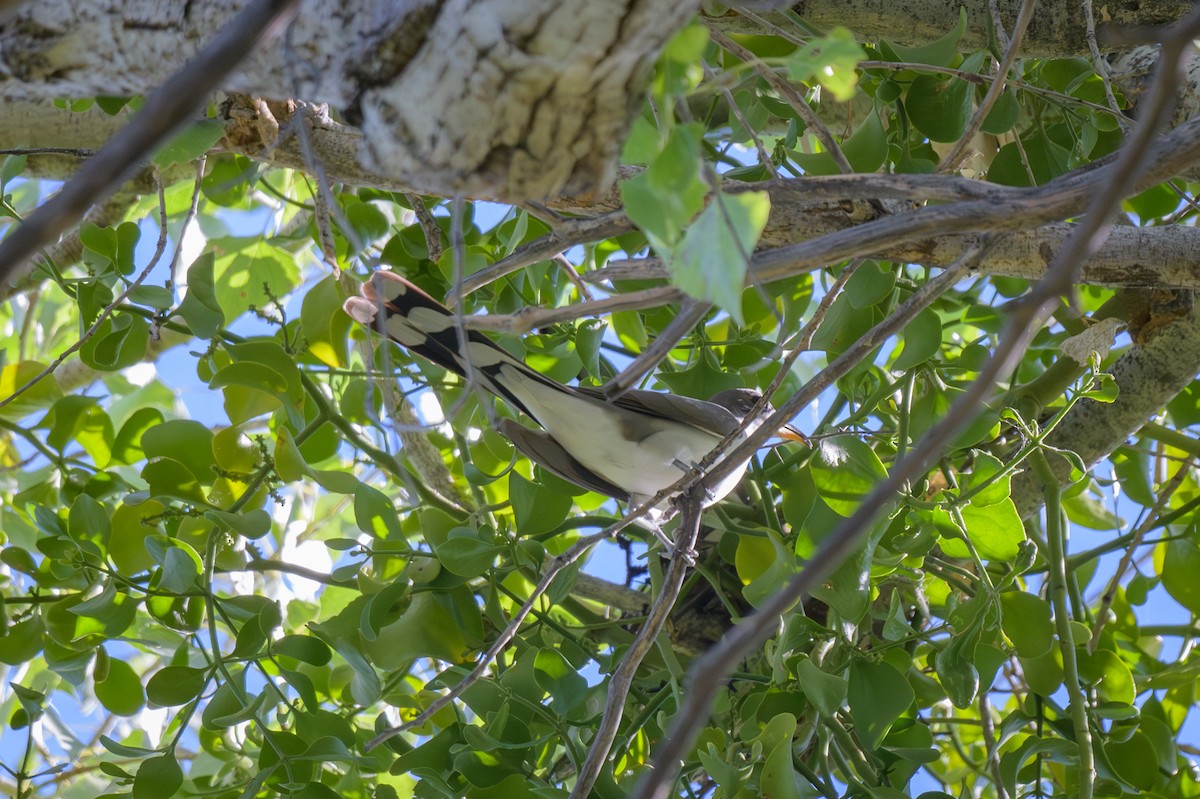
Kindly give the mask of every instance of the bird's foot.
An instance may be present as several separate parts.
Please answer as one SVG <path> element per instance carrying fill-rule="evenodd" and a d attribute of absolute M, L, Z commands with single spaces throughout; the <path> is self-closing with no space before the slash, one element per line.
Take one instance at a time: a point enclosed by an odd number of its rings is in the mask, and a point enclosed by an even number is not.
<path fill-rule="evenodd" d="M 674 540 L 664 531 L 661 522 L 663 515 L 662 511 L 658 509 L 651 509 L 648 513 L 634 520 L 635 524 L 650 533 L 662 546 L 661 556 L 665 559 L 670 560 L 680 556 L 688 567 L 695 566 L 697 553 L 693 550 L 681 551 Z"/>
<path fill-rule="evenodd" d="M 673 463 L 676 468 L 680 469 L 689 480 L 693 480 L 704 476 L 705 473 L 698 463 L 686 463 L 676 458 Z M 716 497 L 714 493 L 706 487 L 704 488 L 706 505 L 715 501 Z"/>

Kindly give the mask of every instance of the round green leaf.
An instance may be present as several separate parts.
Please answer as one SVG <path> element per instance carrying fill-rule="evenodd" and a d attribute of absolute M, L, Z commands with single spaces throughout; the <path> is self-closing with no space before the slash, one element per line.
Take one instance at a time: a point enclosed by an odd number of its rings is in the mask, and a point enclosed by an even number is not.
<path fill-rule="evenodd" d="M 146 702 L 146 696 L 140 678 L 127 661 L 111 657 L 107 677 L 103 681 L 95 683 L 94 689 L 97 698 L 106 709 L 119 716 L 133 716 L 142 710 Z"/>
<path fill-rule="evenodd" d="M 1054 628 L 1050 606 L 1047 601 L 1035 595 L 1011 590 L 1000 595 L 1000 601 L 1002 612 L 1002 629 L 1015 646 L 1020 656 L 1028 658 L 1037 658 L 1048 653 L 1054 642 Z"/>
<path fill-rule="evenodd" d="M 160 707 L 170 707 L 182 705 L 196 698 L 202 691 L 206 682 L 207 674 L 205 670 L 184 666 L 167 666 L 151 676 L 146 685 L 146 696 L 151 703 Z"/>
<path fill-rule="evenodd" d="M 183 772 L 172 753 L 148 759 L 142 763 L 135 776 L 131 794 L 134 799 L 168 799 L 176 794 L 183 784 Z"/>
<path fill-rule="evenodd" d="M 848 701 L 859 738 L 867 749 L 872 751 L 877 748 L 895 721 L 912 703 L 915 696 L 914 691 L 902 674 L 887 663 L 858 660 L 851 665 L 848 684 Z"/>
<path fill-rule="evenodd" d="M 1190 540 L 1181 538 L 1169 541 L 1160 546 L 1162 554 L 1160 572 L 1162 584 L 1169 595 L 1194 614 L 1200 614 L 1200 546 Z"/>
<path fill-rule="evenodd" d="M 855 436 L 839 436 L 823 439 L 819 444 L 817 456 L 810 460 L 811 475 L 819 495 L 831 509 L 842 516 L 848 517 L 853 514 L 864 497 L 872 491 L 881 479 L 886 478 L 887 472 L 879 458 L 867 443 Z"/>
<path fill-rule="evenodd" d="M 913 81 L 906 95 L 905 109 L 914 126 L 933 142 L 955 142 L 961 137 L 971 116 L 973 95 L 972 85 L 958 78 L 926 73 L 917 76 Z"/>

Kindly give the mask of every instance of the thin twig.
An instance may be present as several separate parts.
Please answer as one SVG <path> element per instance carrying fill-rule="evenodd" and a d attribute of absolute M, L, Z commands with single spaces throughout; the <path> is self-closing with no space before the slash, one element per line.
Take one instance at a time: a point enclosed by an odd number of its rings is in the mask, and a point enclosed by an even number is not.
<path fill-rule="evenodd" d="M 1036 0 L 1024 0 L 1011 37 L 1005 47 L 1004 56 L 998 67 L 996 80 L 993 81 L 962 134 L 949 153 L 943 157 L 936 170 L 940 172 L 957 170 L 965 156 L 968 143 L 978 132 L 987 116 L 1005 89 L 1008 75 L 1016 59 L 1023 38 L 1036 6 Z M 1003 27 L 997 27 L 997 38 L 1003 35 Z"/>
<path fill-rule="evenodd" d="M 643 624 L 609 680 L 605 708 L 599 725 L 590 743 L 588 755 L 578 775 L 569 799 L 585 799 L 590 796 L 605 762 L 609 759 L 637 669 L 656 642 L 679 596 L 698 535 L 702 506 L 703 491 L 692 489 L 680 496 L 681 517 L 673 553 L 663 580 L 663 584 Z"/>
<path fill-rule="evenodd" d="M 464 296 L 525 267 L 548 259 L 570 247 L 631 232 L 635 227 L 622 209 L 591 218 L 564 220 L 546 236 L 517 248 L 513 253 L 490 266 L 465 278 L 461 288 Z M 459 301 L 459 297 L 451 297 L 447 303 L 452 307 Z"/>
<path fill-rule="evenodd" d="M 480 316 L 468 316 L 463 318 L 463 328 L 474 329 L 514 334 L 524 333 L 536 328 L 590 316 L 600 316 L 626 310 L 637 310 L 681 301 L 685 295 L 679 290 L 670 286 L 662 286 L 613 296 L 594 301 L 577 303 L 559 308 L 542 308 L 531 306 L 511 315 L 492 314 Z"/>
<path fill-rule="evenodd" d="M 750 64 L 793 109 L 809 131 L 819 140 L 840 171 L 851 174 L 854 170 L 833 135 L 809 105 L 797 89 L 787 80 L 778 74 L 750 51 L 740 45 L 718 30 L 710 28 L 710 36 L 715 43 L 745 63 Z"/>
<path fill-rule="evenodd" d="M 687 298 L 683 303 L 677 315 L 661 332 L 650 345 L 644 350 L 620 373 L 603 385 L 602 389 L 607 399 L 614 400 L 628 391 L 654 369 L 687 334 L 705 317 L 712 307 L 709 303 Z"/>
<path fill-rule="evenodd" d="M 405 198 L 409 203 L 422 230 L 426 241 L 428 258 L 434 264 L 439 263 L 443 252 L 441 240 L 442 231 L 421 196 L 416 194 L 404 194 Z"/>
<path fill-rule="evenodd" d="M 755 147 L 761 165 L 766 169 L 773 179 L 781 178 L 777 169 L 758 134 L 746 118 L 730 90 L 723 86 L 720 90 L 725 99 L 730 111 L 750 137 Z M 715 72 L 705 64 L 704 71 L 707 79 L 712 80 Z"/>
<path fill-rule="evenodd" d="M 20 147 L 16 148 L 0 148 L 0 155 L 65 155 L 85 159 L 93 157 L 97 151 L 93 149 L 85 148 L 50 147 Z"/>
<path fill-rule="evenodd" d="M 182 254 L 187 229 L 197 215 L 200 198 L 202 194 L 202 181 L 207 160 L 206 156 L 202 155 L 196 162 L 196 175 L 192 195 L 188 209 L 179 227 L 179 234 L 171 258 L 169 266 L 169 275 L 166 283 L 166 287 L 173 290 L 177 283 L 177 271 Z M 165 204 L 165 198 L 161 196 L 162 189 L 160 177 L 160 205 Z"/>
<path fill-rule="evenodd" d="M 1105 94 L 1106 101 L 1116 120 L 1123 130 L 1127 130 L 1129 126 L 1129 121 L 1120 107 L 1113 91 L 1108 66 L 1098 46 L 1092 0 L 1082 0 L 1081 5 L 1085 18 L 1086 36 L 1094 70 L 1101 79 Z"/>
<path fill-rule="evenodd" d="M 574 285 L 580 296 L 585 301 L 592 301 L 594 298 L 588 286 L 584 283 L 574 265 L 568 260 L 564 254 L 560 252 L 552 257 L 551 261 L 560 267 L 561 271 L 565 274 L 568 280 Z"/>
<path fill-rule="evenodd" d="M 996 792 L 997 799 L 1008 799 L 1007 789 L 1004 784 L 991 707 L 988 691 L 982 689 L 979 693 L 977 704 L 979 709 L 982 736 L 986 752 L 988 767 L 992 777 L 992 784 Z"/>

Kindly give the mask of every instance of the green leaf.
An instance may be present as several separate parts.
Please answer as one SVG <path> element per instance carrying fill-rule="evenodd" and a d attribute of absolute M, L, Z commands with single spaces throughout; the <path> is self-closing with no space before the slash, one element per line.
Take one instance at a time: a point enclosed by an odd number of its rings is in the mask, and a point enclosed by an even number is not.
<path fill-rule="evenodd" d="M 208 730 L 219 730 L 230 726 L 237 722 L 225 723 L 225 719 L 231 718 L 243 710 L 244 706 L 241 698 L 245 693 L 244 685 L 245 681 L 245 671 L 237 667 L 230 672 L 233 682 L 222 682 L 204 706 L 202 712 L 202 726 Z"/>
<path fill-rule="evenodd" d="M 571 496 L 550 489 L 538 483 L 529 481 L 513 470 L 509 475 L 509 495 L 514 511 L 517 533 L 525 538 L 554 530 L 565 520 L 573 504 Z"/>
<path fill-rule="evenodd" d="M 46 437 L 46 443 L 61 452 L 73 441 L 83 446 L 99 467 L 107 466 L 110 460 L 114 438 L 112 421 L 99 404 L 96 398 L 81 396 L 67 396 L 57 401 L 40 426 L 50 425 L 50 431 Z"/>
<path fill-rule="evenodd" d="M 43 715 L 47 696 L 43 693 L 11 681 L 9 685 L 25 713 L 28 721 L 36 721 Z"/>
<path fill-rule="evenodd" d="M 680 125 L 673 128 L 664 149 L 646 171 L 621 184 L 622 201 L 630 218 L 646 235 L 653 247 L 666 258 L 680 238 L 684 229 L 702 208 L 709 189 L 701 178 L 700 138 L 702 133 L 697 125 Z"/>
<path fill-rule="evenodd" d="M 877 307 L 864 311 L 854 308 L 848 297 L 844 294 L 835 299 L 813 339 L 812 346 L 814 350 L 825 351 L 831 358 L 841 353 L 860 339 L 862 335 L 883 317 Z"/>
<path fill-rule="evenodd" d="M 1086 647 L 1077 647 L 1077 656 L 1081 681 L 1093 685 L 1102 701 L 1132 705 L 1136 695 L 1136 689 L 1132 674 L 1127 664 L 1115 653 L 1106 649 L 1099 649 L 1093 653 L 1088 653 Z"/>
<path fill-rule="evenodd" d="M 958 21 L 956 27 L 937 40 L 926 45 L 910 46 L 895 44 L 889 41 L 880 41 L 881 48 L 890 60 L 946 67 L 953 66 L 958 57 L 958 44 L 966 30 L 967 22 L 966 8 L 960 6 Z"/>
<path fill-rule="evenodd" d="M 399 540 L 403 535 L 399 518 L 392 501 L 380 491 L 364 484 L 361 484 L 354 489 L 354 512 L 356 524 L 361 531 L 377 538 Z"/>
<path fill-rule="evenodd" d="M 117 590 L 113 581 L 107 581 L 102 592 L 67 609 L 72 613 L 94 619 L 102 623 L 104 634 L 109 637 L 115 637 L 124 633 L 134 622 L 140 603 L 126 592 Z"/>
<path fill-rule="evenodd" d="M 979 692 L 980 684 L 980 676 L 974 662 L 979 638 L 977 630 L 956 634 L 950 641 L 935 657 L 938 676 L 948 697 L 957 708 L 964 709 L 971 706 Z"/>
<path fill-rule="evenodd" d="M 850 306 L 857 310 L 869 308 L 881 302 L 895 291 L 897 276 L 896 270 L 885 266 L 875 261 L 864 261 L 846 282 L 843 292 Z"/>
<path fill-rule="evenodd" d="M 782 719 L 782 726 L 786 732 L 775 740 L 773 744 L 763 743 L 766 753 L 759 778 L 759 785 L 763 796 L 773 799 L 801 799 L 803 795 L 800 790 L 792 752 L 793 746 L 792 739 L 795 733 L 796 719 L 791 714 L 781 713 L 772 719 L 768 726 L 769 730 L 777 719 Z"/>
<path fill-rule="evenodd" d="M 848 701 L 859 738 L 868 751 L 874 751 L 878 747 L 896 719 L 912 704 L 915 694 L 905 677 L 888 663 L 857 660 L 850 666 L 848 686 Z"/>
<path fill-rule="evenodd" d="M 451 531 L 448 537 L 435 547 L 435 553 L 445 569 L 451 573 L 464 577 L 474 577 L 488 572 L 494 565 L 496 556 L 504 551 L 503 547 L 492 545 L 480 539 L 478 531 L 469 527 L 458 527 Z"/>
<path fill-rule="evenodd" d="M 235 532 L 239 535 L 252 540 L 260 538 L 268 534 L 272 528 L 271 515 L 265 510 L 260 508 L 240 513 L 233 513 L 215 510 L 205 511 L 204 516 L 224 530 Z"/>
<path fill-rule="evenodd" d="M 1006 133 L 1015 127 L 1020 115 L 1020 104 L 1015 91 L 1010 88 L 1002 92 L 981 124 L 981 131 L 997 136 Z"/>
<path fill-rule="evenodd" d="M 1060 647 L 1056 644 L 1043 655 L 1028 658 L 1024 657 L 1019 658 L 1026 681 L 1035 693 L 1045 696 L 1052 696 L 1063 683 L 1064 676 L 1063 663 Z"/>
<path fill-rule="evenodd" d="M 81 360 L 87 365 L 100 371 L 116 371 L 141 362 L 145 356 L 149 340 L 149 323 L 142 317 L 127 313 L 117 312 L 105 319 L 98 327 L 96 333 L 83 344 L 79 351 Z"/>
<path fill-rule="evenodd" d="M 1010 497 L 1011 472 L 1004 474 L 1004 464 L 996 457 L 980 450 L 972 451 L 973 466 L 972 471 L 963 476 L 962 483 L 963 495 L 969 495 L 971 504 L 980 507 L 996 504 Z"/>
<path fill-rule="evenodd" d="M 981 558 L 986 561 L 1011 561 L 1017 557 L 1021 544 L 1026 538 L 1023 524 L 1012 500 L 1006 499 L 986 506 L 978 506 L 973 503 L 962 508 L 961 513 L 966 532 Z M 964 542 L 953 538 L 942 538 L 942 549 L 951 557 L 969 557 L 970 553 Z"/>
<path fill-rule="evenodd" d="M 0 194 L 4 193 L 7 187 L 13 179 L 20 176 L 25 170 L 27 163 L 27 155 L 7 155 L 0 164 Z"/>
<path fill-rule="evenodd" d="M 863 498 L 870 493 L 881 480 L 886 478 L 887 472 L 879 458 L 867 443 L 855 436 L 838 436 L 824 439 L 819 444 L 817 456 L 810 460 L 810 468 L 813 481 L 821 498 L 830 508 L 843 517 L 849 517 L 856 511 Z"/>
<path fill-rule="evenodd" d="M 53 376 L 48 376 L 34 384 L 27 390 L 0 409 L 0 418 L 17 420 L 36 410 L 47 408 L 63 396 Z M 22 361 L 5 365 L 0 371 L 0 399 L 11 398 L 16 391 L 22 389 L 36 376 L 45 370 L 45 364 L 35 361 Z"/>
<path fill-rule="evenodd" d="M 86 263 L 102 271 L 116 263 L 118 257 L 117 252 L 117 237 L 115 228 L 104 226 L 99 226 L 90 222 L 86 222 L 80 226 L 79 235 L 80 242 L 84 248 L 83 258 Z"/>
<path fill-rule="evenodd" d="M 1000 603 L 1002 610 L 1002 629 L 1012 642 L 1020 656 L 1028 658 L 1037 658 L 1049 652 L 1054 642 L 1054 628 L 1050 606 L 1047 601 L 1035 595 L 1017 591 L 1011 591 L 1000 594 Z"/>
<path fill-rule="evenodd" d="M 215 256 L 210 250 L 197 258 L 187 270 L 187 293 L 173 314 L 180 316 L 198 338 L 211 339 L 224 325 L 225 317 L 216 296 L 214 284 L 214 272 Z"/>
<path fill-rule="evenodd" d="M 551 696 L 552 705 L 559 714 L 564 716 L 584 702 L 588 693 L 587 681 L 580 675 L 576 669 L 558 650 L 546 648 L 538 649 L 534 662 L 534 677 L 540 687 Z"/>
<path fill-rule="evenodd" d="M 601 371 L 600 350 L 608 324 L 600 320 L 584 320 L 576 327 L 575 336 L 575 342 L 576 350 L 588 374 L 598 380 L 604 377 Z"/>
<path fill-rule="evenodd" d="M 282 301 L 295 287 L 299 278 L 297 260 L 290 254 L 260 237 L 215 239 L 209 243 L 219 251 L 215 264 L 215 297 L 227 323 L 252 308 L 267 308 L 273 297 Z"/>
<path fill-rule="evenodd" d="M 899 338 L 903 342 L 901 351 L 893 363 L 891 368 L 898 371 L 907 371 L 927 361 L 939 352 L 942 341 L 942 323 L 937 313 L 931 309 L 926 309 L 916 316 L 904 329 Z"/>
<path fill-rule="evenodd" d="M 214 155 L 207 158 L 207 169 L 201 183 L 202 191 L 205 198 L 219 205 L 227 207 L 236 207 L 244 202 L 251 184 L 257 176 L 255 164 L 243 156 L 228 154 Z"/>
<path fill-rule="evenodd" d="M 5 635 L 0 636 L 0 662 L 12 666 L 20 666 L 24 665 L 42 651 L 45 641 L 46 628 L 41 616 L 34 616 L 5 627 Z"/>
<path fill-rule="evenodd" d="M 664 372 L 657 375 L 658 380 L 673 393 L 700 399 L 707 399 L 722 390 L 745 387 L 743 382 L 738 376 L 720 370 L 710 359 L 705 358 L 689 368 L 673 372 Z"/>
<path fill-rule="evenodd" d="M 118 464 L 130 465 L 139 462 L 145 458 L 141 440 L 147 430 L 163 422 L 163 413 L 155 408 L 142 407 L 136 410 L 124 423 L 114 438 L 111 450 L 111 461 Z"/>
<path fill-rule="evenodd" d="M 808 698 L 823 716 L 832 717 L 846 701 L 848 690 L 847 681 L 823 670 L 806 657 L 801 657 L 795 665 L 798 684 Z"/>
<path fill-rule="evenodd" d="M 159 150 L 152 159 L 155 165 L 163 169 L 179 164 L 190 163 L 206 153 L 221 140 L 225 133 L 225 126 L 217 120 L 202 120 L 187 127 Z"/>
<path fill-rule="evenodd" d="M 145 760 L 140 766 L 134 779 L 131 793 L 132 799 L 168 799 L 176 794 L 183 785 L 183 771 L 172 753 Z"/>
<path fill-rule="evenodd" d="M 1120 778 L 1142 791 L 1149 791 L 1158 786 L 1161 780 L 1159 773 L 1159 763 L 1155 748 L 1148 736 L 1140 731 L 1135 731 L 1131 737 L 1123 741 L 1109 740 L 1103 742 L 1104 753 L 1109 763 Z"/>
<path fill-rule="evenodd" d="M 796 572 L 796 557 L 777 532 L 764 527 L 762 536 L 738 535 L 738 544 L 735 556 L 735 563 L 738 575 L 744 584 L 742 595 L 751 605 L 759 606 L 778 591 L 778 587 Z"/>
<path fill-rule="evenodd" d="M 869 112 L 863 120 L 841 144 L 840 148 L 847 161 L 857 172 L 875 172 L 882 166 L 888 155 L 888 142 L 887 133 L 878 114 Z M 806 153 L 789 151 L 790 156 L 808 175 L 827 175 L 840 174 L 842 169 L 828 152 Z"/>
<path fill-rule="evenodd" d="M 199 575 L 200 569 L 193 556 L 181 547 L 173 546 L 167 549 L 163 557 L 162 572 L 159 584 L 159 589 L 173 593 L 184 593 L 194 588 L 196 579 Z"/>
<path fill-rule="evenodd" d="M 147 482 L 151 497 L 177 498 L 196 504 L 207 504 L 206 495 L 192 472 L 181 462 L 172 458 L 161 457 L 147 463 L 141 472 L 141 477 Z"/>
<path fill-rule="evenodd" d="M 271 649 L 277 655 L 291 658 L 313 666 L 323 666 L 329 663 L 332 657 L 332 653 L 328 645 L 313 636 L 289 634 L 271 643 Z"/>
<path fill-rule="evenodd" d="M 932 74 L 921 74 L 914 79 L 907 93 L 905 107 L 909 118 L 915 127 L 933 142 L 955 142 L 962 136 L 971 117 L 973 106 L 973 90 L 971 84 L 959 78 Z"/>
<path fill-rule="evenodd" d="M 1022 768 L 1027 760 L 1040 755 L 1048 761 L 1059 763 L 1074 764 L 1078 762 L 1078 747 L 1074 742 L 1056 738 L 1031 736 L 1014 751 L 1009 751 L 1002 755 L 1000 765 L 1001 780 L 1007 788 L 1009 796 L 1019 796 L 1018 782 Z"/>
<path fill-rule="evenodd" d="M 742 323 L 742 296 L 748 262 L 769 215 L 770 201 L 766 192 L 743 192 L 734 195 L 717 194 L 686 232 L 681 242 L 673 251 L 667 262 L 673 283 L 690 296 L 716 305 L 727 311 L 738 323 Z"/>
<path fill-rule="evenodd" d="M 109 530 L 108 513 L 101 504 L 87 494 L 79 494 L 71 505 L 71 510 L 67 514 L 67 533 L 78 541 L 92 541 L 103 542 L 108 540 Z"/>
<path fill-rule="evenodd" d="M 342 311 L 343 296 L 336 277 L 329 275 L 307 292 L 302 303 L 300 317 L 301 327 L 309 352 L 321 362 L 333 368 L 345 368 L 348 363 L 349 332 L 353 323 L 348 315 Z"/>
<path fill-rule="evenodd" d="M 1105 505 L 1104 501 L 1088 493 L 1082 493 L 1073 496 L 1065 497 L 1062 503 L 1069 520 L 1073 523 L 1088 529 L 1104 531 L 1112 531 L 1124 528 L 1124 521 Z"/>
<path fill-rule="evenodd" d="M 141 438 L 141 446 L 148 459 L 163 457 L 173 459 L 184 465 L 199 484 L 211 485 L 216 476 L 215 471 L 216 465 L 212 447 L 213 434 L 205 425 L 193 420 L 170 420 L 146 429 Z"/>
<path fill-rule="evenodd" d="M 854 97 L 857 84 L 857 64 L 868 56 L 849 30 L 841 26 L 836 26 L 823 36 L 810 39 L 804 46 L 797 49 L 787 60 L 789 75 L 793 81 L 811 83 L 814 78 L 840 102 L 847 102 Z"/>
<path fill-rule="evenodd" d="M 464 630 L 458 625 L 450 598 L 440 593 L 425 591 L 414 594 L 409 605 L 397 620 L 380 628 L 376 639 L 365 643 L 364 648 L 374 664 L 381 668 L 393 668 L 419 657 L 430 657 L 453 663 L 461 662 L 469 650 Z"/>
<path fill-rule="evenodd" d="M 1029 173 L 1033 174 L 1035 185 L 1042 185 L 1063 174 L 1070 168 L 1071 152 L 1039 131 L 1020 136 L 1021 148 L 1015 142 L 1003 145 L 990 164 L 987 177 L 990 181 L 1013 186 L 1030 186 Z"/>
<path fill-rule="evenodd" d="M 200 695 L 207 681 L 207 670 L 183 666 L 168 666 L 161 669 L 151 676 L 146 685 L 147 698 L 153 704 L 160 707 L 172 707 L 186 704 Z"/>
<path fill-rule="evenodd" d="M 146 697 L 140 678 L 129 663 L 120 659 L 112 659 L 107 676 L 103 681 L 97 681 L 94 687 L 96 697 L 107 710 L 119 716 L 134 716 L 145 707 Z"/>
<path fill-rule="evenodd" d="M 1193 614 L 1200 614 L 1200 547 L 1194 542 L 1195 530 L 1193 527 L 1191 540 L 1184 538 L 1176 539 L 1166 542 L 1158 547 L 1155 554 L 1155 559 L 1163 585 L 1168 594 Z"/>

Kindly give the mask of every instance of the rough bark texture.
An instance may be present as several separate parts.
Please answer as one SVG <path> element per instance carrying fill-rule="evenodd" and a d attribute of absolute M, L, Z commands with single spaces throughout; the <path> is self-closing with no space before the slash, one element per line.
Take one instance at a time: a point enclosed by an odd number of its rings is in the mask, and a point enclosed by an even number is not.
<path fill-rule="evenodd" d="M 1048 438 L 1047 444 L 1076 452 L 1089 467 L 1110 454 L 1195 379 L 1200 363 L 1200 314 L 1194 310 L 1186 315 L 1162 324 L 1141 345 L 1131 348 L 1108 369 L 1119 388 L 1119 395 L 1113 403 L 1102 403 L 1087 399 L 1081 400 Z M 1043 486 L 1030 469 L 1015 476 L 1012 486 L 1012 496 L 1022 517 L 1033 515 L 1044 505 Z M 1054 458 L 1050 463 L 1062 482 L 1067 482 L 1071 467 L 1063 458 Z"/>
<path fill-rule="evenodd" d="M 673 0 L 410 0 L 406 2 L 308 0 L 284 41 L 253 54 L 226 88 L 274 100 L 293 98 L 329 106 L 348 119 L 361 120 L 367 143 L 359 160 L 372 170 L 443 196 L 488 196 L 513 202 L 567 195 L 590 197 L 609 186 L 616 155 L 659 48 L 694 12 L 699 3 Z M 52 0 L 28 5 L 0 29 L 0 66 L 7 75 L 0 90 L 7 101 L 147 93 L 178 67 L 242 5 L 234 0 L 203 3 Z"/>
<path fill-rule="evenodd" d="M 559 0 L 448 0 L 414 62 L 390 84 L 368 91 L 361 102 L 369 162 L 379 171 L 417 176 L 467 196 L 499 188 L 502 196 L 542 200 L 560 193 L 589 196 L 608 185 L 619 147 L 656 53 L 665 41 L 695 11 L 692 3 L 663 0 L 592 0 L 582 3 L 564 3 Z"/>

